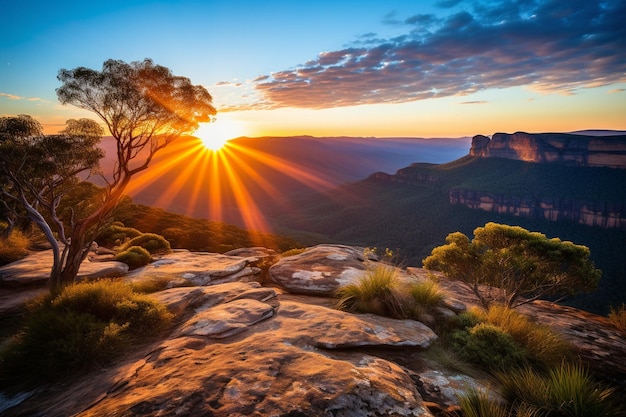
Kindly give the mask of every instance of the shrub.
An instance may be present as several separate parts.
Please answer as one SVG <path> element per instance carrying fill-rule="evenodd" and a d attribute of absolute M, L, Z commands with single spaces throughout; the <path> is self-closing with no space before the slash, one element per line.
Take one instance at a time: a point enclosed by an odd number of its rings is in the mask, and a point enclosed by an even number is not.
<path fill-rule="evenodd" d="M 65 288 L 58 297 L 43 296 L 28 305 L 28 314 L 23 329 L 0 353 L 0 386 L 12 387 L 20 383 L 36 383 L 42 380 L 53 380 L 98 364 L 107 364 L 125 348 L 144 337 L 156 334 L 167 326 L 172 316 L 162 305 L 144 295 L 134 293 L 128 286 L 120 282 L 100 281 L 92 283 L 83 283 Z"/>
<path fill-rule="evenodd" d="M 458 330 L 452 334 L 452 342 L 455 350 L 461 357 L 469 362 L 486 368 L 491 370 L 502 369 L 509 369 L 523 365 L 526 361 L 528 356 L 526 349 L 517 343 L 515 341 L 511 335 L 501 328 L 487 323 L 481 323 L 468 330 Z"/>
<path fill-rule="evenodd" d="M 493 305 L 485 312 L 483 311 L 482 319 L 486 322 L 499 327 L 511 335 L 517 344 L 524 347 L 527 351 L 529 360 L 532 360 L 534 364 L 542 366 L 551 366 L 558 365 L 570 352 L 570 346 L 555 333 L 547 327 L 539 325 L 533 322 L 526 316 L 512 309 L 502 305 Z"/>
<path fill-rule="evenodd" d="M 626 305 L 622 304 L 618 309 L 614 309 L 612 306 L 608 317 L 610 321 L 616 328 L 622 332 L 626 333 Z"/>
<path fill-rule="evenodd" d="M 398 276 L 396 269 L 390 266 L 381 264 L 377 264 L 376 266 L 369 268 L 365 271 L 365 276 L 355 283 L 349 284 L 339 289 L 337 293 L 339 300 L 337 304 L 337 308 L 347 311 L 358 313 L 372 313 L 385 316 L 397 318 L 403 318 L 407 316 L 407 312 L 408 296 L 400 287 Z"/>
<path fill-rule="evenodd" d="M 420 314 L 426 313 L 430 309 L 441 304 L 443 300 L 443 293 L 441 292 L 437 283 L 433 281 L 427 281 L 425 282 L 416 283 L 409 286 L 408 291 L 414 302 L 413 311 L 413 315 L 418 318 Z"/>
<path fill-rule="evenodd" d="M 120 245 L 130 239 L 132 239 L 142 234 L 139 230 L 125 226 L 120 222 L 114 222 L 100 232 L 96 239 L 95 239 L 98 244 L 106 247 L 112 247 Z"/>
<path fill-rule="evenodd" d="M 298 255 L 302 253 L 307 249 L 305 248 L 294 248 L 281 253 L 281 257 L 286 257 Z"/>
<path fill-rule="evenodd" d="M 127 249 L 120 252 L 115 256 L 115 260 L 126 263 L 130 269 L 135 269 L 139 267 L 144 266 L 150 263 L 151 259 L 151 255 L 149 251 L 140 246 L 132 246 Z"/>
<path fill-rule="evenodd" d="M 28 255 L 28 249 L 30 245 L 30 241 L 20 230 L 13 230 L 11 234 L 6 238 L 0 238 L 0 265 L 3 265 L 14 262 Z"/>
<path fill-rule="evenodd" d="M 134 246 L 139 246 L 147 250 L 150 254 L 161 253 L 167 253 L 171 252 L 171 248 L 169 242 L 162 236 L 157 234 L 151 233 L 146 233 L 135 237 L 121 246 L 119 251 L 124 251 Z"/>
<path fill-rule="evenodd" d="M 618 403 L 613 389 L 607 388 L 593 380 L 585 369 L 579 365 L 563 363 L 559 366 L 552 368 L 547 375 L 542 375 L 529 368 L 520 369 L 512 372 L 496 374 L 502 388 L 502 393 L 507 400 L 513 404 L 523 405 L 525 409 L 535 411 L 539 416 L 572 417 L 595 416 L 622 416 L 626 415 L 623 407 Z"/>

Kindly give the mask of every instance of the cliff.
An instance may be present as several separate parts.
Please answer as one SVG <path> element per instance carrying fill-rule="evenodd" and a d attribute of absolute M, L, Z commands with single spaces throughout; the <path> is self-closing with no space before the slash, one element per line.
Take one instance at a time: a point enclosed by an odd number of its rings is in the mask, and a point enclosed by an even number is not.
<path fill-rule="evenodd" d="M 471 156 L 512 159 L 530 162 L 551 163 L 560 163 L 574 166 L 589 167 L 605 167 L 626 169 L 626 135 L 602 136 L 593 136 L 573 134 L 553 133 L 530 134 L 523 132 L 518 132 L 513 134 L 497 133 L 490 138 L 479 134 L 473 138 L 470 152 Z"/>
<path fill-rule="evenodd" d="M 453 187 L 449 192 L 449 199 L 451 204 L 459 204 L 474 209 L 479 209 L 490 212 L 530 218 L 542 218 L 552 221 L 569 221 L 590 226 L 598 226 L 604 228 L 617 228 L 626 229 L 626 203 L 597 202 L 545 197 L 521 196 L 509 196 Z"/>

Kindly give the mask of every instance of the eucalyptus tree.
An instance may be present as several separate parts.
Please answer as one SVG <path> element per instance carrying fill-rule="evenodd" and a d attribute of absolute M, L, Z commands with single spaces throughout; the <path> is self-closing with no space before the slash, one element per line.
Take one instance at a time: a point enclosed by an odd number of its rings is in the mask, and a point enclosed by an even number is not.
<path fill-rule="evenodd" d="M 51 289 L 57 289 L 73 282 L 95 236 L 122 196 L 132 177 L 138 173 L 147 169 L 155 154 L 183 135 L 193 133 L 202 122 L 210 122 L 216 113 L 210 93 L 201 85 L 193 85 L 188 78 L 174 75 L 169 68 L 155 64 L 149 59 L 128 63 L 118 60 L 106 60 L 100 71 L 82 67 L 71 69 L 61 69 L 57 76 L 62 85 L 56 91 L 58 98 L 62 104 L 69 104 L 93 112 L 106 126 L 116 143 L 114 172 L 106 178 L 105 192 L 100 204 L 89 214 L 76 219 L 73 224 L 69 241 L 70 245 L 66 262 L 60 274 L 51 277 Z"/>
<path fill-rule="evenodd" d="M 462 281 L 471 289 L 485 307 L 493 301 L 499 301 L 511 308 L 546 296 L 557 297 L 595 289 L 602 273 L 596 268 L 590 258 L 589 248 L 556 238 L 547 238 L 544 234 L 529 231 L 518 226 L 511 226 L 488 222 L 484 227 L 475 228 L 472 241 L 464 233 L 456 232 L 449 234 L 446 239 L 446 244 L 433 249 L 431 255 L 423 260 L 424 268 L 443 272 L 450 278 Z"/>

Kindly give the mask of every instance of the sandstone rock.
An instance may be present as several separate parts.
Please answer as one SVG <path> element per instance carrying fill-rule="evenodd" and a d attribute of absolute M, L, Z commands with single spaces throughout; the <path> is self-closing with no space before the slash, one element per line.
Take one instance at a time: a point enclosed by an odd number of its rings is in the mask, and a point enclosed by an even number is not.
<path fill-rule="evenodd" d="M 191 252 L 184 250 L 177 250 L 163 256 L 158 260 L 138 269 L 132 271 L 125 277 L 129 281 L 137 281 L 147 279 L 185 280 L 192 285 L 212 285 L 216 283 L 240 280 L 249 281 L 258 281 L 260 272 L 259 268 L 247 268 L 248 264 L 257 258 L 244 258 L 237 256 L 229 256 L 215 253 L 197 252 Z"/>
<path fill-rule="evenodd" d="M 479 134 L 473 138 L 470 152 L 472 156 L 505 158 L 534 162 L 560 163 L 577 166 L 606 167 L 626 169 L 626 135 L 605 136 L 589 136 L 574 134 L 552 133 L 530 134 L 523 132 L 517 132 L 513 134 L 497 133 L 490 138 Z"/>
<path fill-rule="evenodd" d="M 319 245 L 307 249 L 301 254 L 283 258 L 269 269 L 271 279 L 289 292 L 296 294 L 303 294 L 332 296 L 340 286 L 350 283 L 361 276 L 366 267 L 363 249 L 341 245 Z"/>

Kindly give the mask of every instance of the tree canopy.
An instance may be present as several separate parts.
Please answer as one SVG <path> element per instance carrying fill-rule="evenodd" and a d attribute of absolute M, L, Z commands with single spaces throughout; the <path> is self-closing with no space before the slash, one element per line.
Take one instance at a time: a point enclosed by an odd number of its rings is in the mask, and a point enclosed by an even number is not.
<path fill-rule="evenodd" d="M 459 232 L 452 233 L 447 236 L 445 245 L 434 248 L 430 256 L 423 260 L 424 268 L 443 272 L 450 278 L 462 281 L 468 285 L 484 306 L 495 300 L 512 307 L 543 297 L 568 295 L 583 291 L 591 291 L 596 288 L 601 273 L 589 258 L 590 252 L 586 246 L 578 245 L 555 238 L 549 239 L 544 234 L 529 231 L 520 227 L 492 223 L 488 223 L 483 227 L 474 229 L 474 238 L 470 241 L 467 236 Z"/>

